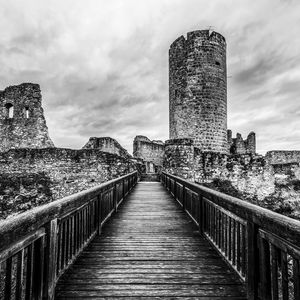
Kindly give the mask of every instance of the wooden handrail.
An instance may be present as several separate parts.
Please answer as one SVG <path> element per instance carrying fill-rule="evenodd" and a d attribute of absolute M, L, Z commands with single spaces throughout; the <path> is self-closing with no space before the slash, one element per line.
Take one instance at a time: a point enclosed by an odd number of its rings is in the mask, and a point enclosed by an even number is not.
<path fill-rule="evenodd" d="M 162 182 L 199 228 L 200 233 L 205 236 L 246 283 L 248 299 L 278 299 L 279 295 L 283 295 L 283 299 L 293 299 L 300 299 L 300 222 L 295 220 L 242 200 L 185 180 L 179 177 L 162 172 Z"/>
<path fill-rule="evenodd" d="M 217 191 L 211 189 L 201 185 L 187 181 L 179 177 L 162 172 L 164 174 L 180 183 L 185 185 L 186 187 L 195 192 L 200 193 L 205 197 L 211 201 L 227 210 L 248 221 L 255 223 L 265 230 L 273 231 L 285 239 L 294 244 L 300 246 L 300 221 L 293 219 L 256 205 Z"/>
<path fill-rule="evenodd" d="M 106 221 L 117 208 L 138 181 L 137 170 L 127 175 L 109 181 L 87 190 L 41 206 L 16 216 L 0 222 L 0 280 L 4 279 L 5 273 L 5 286 L 3 297 L 8 300 L 14 293 L 17 300 L 21 295 L 25 295 L 25 299 L 53 299 L 55 284 L 59 277 L 74 260 L 94 236 L 101 233 L 101 228 Z M 17 269 L 17 276 L 12 275 L 13 269 Z M 24 273 L 26 273 L 26 283 L 22 282 Z"/>

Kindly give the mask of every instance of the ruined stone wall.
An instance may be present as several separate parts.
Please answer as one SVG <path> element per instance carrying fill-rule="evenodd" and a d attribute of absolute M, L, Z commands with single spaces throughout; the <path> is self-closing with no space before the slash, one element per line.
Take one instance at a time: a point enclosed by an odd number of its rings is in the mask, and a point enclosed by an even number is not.
<path fill-rule="evenodd" d="M 290 163 L 280 163 L 272 164 L 274 171 L 275 174 L 286 175 L 295 175 L 295 171 L 297 176 L 299 174 L 298 169 L 299 171 L 299 163 L 297 162 L 292 162 Z"/>
<path fill-rule="evenodd" d="M 201 183 L 208 183 L 213 181 L 214 179 L 227 180 L 240 192 L 254 198 L 261 199 L 273 193 L 275 188 L 275 180 L 273 167 L 267 163 L 262 156 L 255 156 L 251 154 L 235 155 L 229 155 L 224 153 L 208 152 L 193 146 L 192 140 L 184 139 L 172 140 L 166 142 L 165 151 L 164 170 L 170 173 L 189 180 Z"/>
<path fill-rule="evenodd" d="M 127 150 L 122 147 L 115 139 L 108 137 L 90 137 L 88 142 L 84 145 L 83 149 L 97 149 L 106 152 L 119 155 L 120 156 L 127 158 L 131 158 L 131 156 L 127 151 Z"/>
<path fill-rule="evenodd" d="M 200 149 L 195 148 L 194 162 L 195 166 L 195 182 L 210 182 L 216 178 L 223 180 L 229 180 L 234 187 L 242 193 L 246 194 L 261 200 L 275 191 L 275 180 L 273 167 L 267 163 L 262 156 L 255 156 L 251 154 L 233 155 L 220 154 L 211 152 L 201 152 Z"/>
<path fill-rule="evenodd" d="M 227 130 L 227 139 L 228 143 L 229 151 L 232 154 L 253 154 L 253 156 L 256 152 L 256 136 L 254 132 L 250 132 L 246 140 L 243 139 L 241 134 L 237 132 L 236 138 L 232 138 L 232 132 L 231 130 Z"/>
<path fill-rule="evenodd" d="M 55 147 L 49 136 L 44 115 L 41 101 L 42 99 L 40 88 L 38 84 L 26 83 L 15 86 L 11 86 L 0 92 L 0 151 L 6 151 L 13 148 L 40 148 Z"/>
<path fill-rule="evenodd" d="M 173 42 L 170 47 L 169 54 L 169 107 L 170 129 L 170 139 L 186 138 L 190 138 L 194 139 L 195 146 L 199 148 L 203 151 L 211 151 L 224 153 L 228 153 L 227 136 L 227 86 L 226 63 L 226 45 L 225 38 L 218 33 L 207 30 L 188 32 L 186 39 L 182 36 Z"/>
<path fill-rule="evenodd" d="M 164 150 L 165 147 L 163 142 L 158 140 L 154 140 L 152 141 L 146 137 L 144 136 L 136 136 L 133 143 L 133 156 L 137 158 L 141 159 L 145 162 L 152 162 L 154 165 L 158 166 L 162 166 L 163 164 Z"/>
<path fill-rule="evenodd" d="M 276 150 L 275 151 L 271 151 L 267 152 L 265 157 L 267 161 L 271 164 L 283 164 L 296 163 L 300 163 L 300 151 L 289 151 L 281 150 L 283 151 Z"/>
<path fill-rule="evenodd" d="M 36 174 L 43 173 L 48 179 L 52 197 L 50 201 L 56 199 L 84 190 L 101 183 L 124 175 L 136 170 L 136 164 L 129 159 L 113 154 L 102 152 L 96 149 L 89 149 L 75 150 L 60 148 L 49 148 L 45 149 L 14 149 L 0 154 L 0 170 L 1 174 L 18 174 L 22 169 L 22 176 L 26 176 L 26 174 Z"/>

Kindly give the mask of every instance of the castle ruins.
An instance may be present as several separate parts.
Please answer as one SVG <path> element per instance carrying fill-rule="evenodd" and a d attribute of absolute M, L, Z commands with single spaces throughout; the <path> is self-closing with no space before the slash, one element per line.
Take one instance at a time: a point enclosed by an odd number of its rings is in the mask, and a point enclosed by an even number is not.
<path fill-rule="evenodd" d="M 163 170 L 192 181 L 206 183 L 216 179 L 227 180 L 239 191 L 250 194 L 260 199 L 274 193 L 276 174 L 286 175 L 291 172 L 300 179 L 300 151 L 269 151 L 265 157 L 256 153 L 256 135 L 251 131 L 245 140 L 238 132 L 235 138 L 227 127 L 227 86 L 226 41 L 221 34 L 207 30 L 198 30 L 188 33 L 186 38 L 181 36 L 172 43 L 169 50 L 169 140 L 163 142 L 159 140 L 151 140 L 144 136 L 138 134 L 133 141 L 133 157 L 117 141 L 109 137 L 91 137 L 81 150 L 74 150 L 55 147 L 49 136 L 43 112 L 41 92 L 38 84 L 26 83 L 16 86 L 11 86 L 0 92 L 0 171 L 6 176 L 23 172 L 27 174 L 43 174 L 43 178 L 47 178 L 54 199 L 79 191 L 137 169 L 142 172 L 151 173 L 159 173 Z M 8 195 L 0 195 L 4 200 Z"/>
<path fill-rule="evenodd" d="M 52 148 L 54 145 L 49 136 L 43 112 L 42 103 L 41 104 L 42 98 L 40 88 L 38 84 L 24 83 L 17 86 L 11 86 L 0 92 L 0 104 L 2 109 L 0 111 L 0 151 L 3 152 L 10 149 L 17 148 Z"/>

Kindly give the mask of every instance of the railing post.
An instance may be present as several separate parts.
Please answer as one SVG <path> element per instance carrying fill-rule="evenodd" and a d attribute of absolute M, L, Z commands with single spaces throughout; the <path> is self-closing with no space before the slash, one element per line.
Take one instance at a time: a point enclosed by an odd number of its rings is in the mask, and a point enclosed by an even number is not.
<path fill-rule="evenodd" d="M 262 299 L 267 300 L 271 300 L 272 296 L 271 295 L 271 276 L 270 255 L 270 250 L 269 243 L 264 238 L 260 237 L 259 240 L 259 246 L 260 266 L 260 270 L 261 278 L 260 276 L 261 282 L 261 295 Z"/>
<path fill-rule="evenodd" d="M 199 205 L 199 218 L 198 222 L 199 226 L 199 232 L 202 236 L 204 233 L 204 205 L 203 196 L 199 194 L 198 193 Z"/>
<path fill-rule="evenodd" d="M 174 192 L 173 192 L 175 200 L 177 200 L 177 187 L 176 180 L 174 180 Z"/>
<path fill-rule="evenodd" d="M 33 256 L 34 254 L 33 263 L 33 273 L 32 284 L 33 282 L 32 289 L 32 299 L 35 300 L 42 300 L 43 296 L 44 282 L 44 268 L 45 258 L 44 254 L 45 246 L 45 238 L 44 236 L 36 240 L 33 244 Z"/>
<path fill-rule="evenodd" d="M 259 265 L 258 244 L 257 246 L 258 234 L 258 229 L 257 225 L 251 222 L 248 222 L 247 225 L 247 266 L 246 276 L 247 290 L 247 299 L 251 300 L 255 300 L 258 299 L 258 283 Z"/>
<path fill-rule="evenodd" d="M 117 199 L 118 201 L 117 196 L 117 191 L 116 182 L 113 187 L 113 195 L 114 209 L 116 213 L 117 211 Z"/>
<path fill-rule="evenodd" d="M 125 197 L 125 179 L 123 179 L 122 184 L 122 198 L 124 201 Z"/>
<path fill-rule="evenodd" d="M 101 235 L 102 227 L 101 229 L 102 215 L 101 217 L 102 213 L 102 200 L 101 202 L 102 198 L 102 193 L 100 193 L 97 197 L 98 205 L 98 209 L 97 216 L 98 214 L 97 221 L 97 235 Z"/>
<path fill-rule="evenodd" d="M 44 263 L 45 261 L 45 275 L 44 280 L 43 299 L 48 300 L 54 299 L 54 295 L 56 278 L 56 273 L 57 251 L 57 243 L 58 239 L 57 235 L 58 231 L 58 224 L 57 218 L 50 221 L 46 227 L 46 239 L 45 258 Z"/>
<path fill-rule="evenodd" d="M 183 186 L 182 195 L 182 208 L 185 212 L 186 208 L 186 190 L 185 186 Z"/>

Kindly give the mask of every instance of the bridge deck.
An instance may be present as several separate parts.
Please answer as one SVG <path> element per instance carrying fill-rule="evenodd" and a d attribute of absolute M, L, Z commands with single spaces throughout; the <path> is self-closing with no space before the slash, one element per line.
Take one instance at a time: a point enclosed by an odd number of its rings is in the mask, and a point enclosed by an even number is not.
<path fill-rule="evenodd" d="M 107 223 L 100 237 L 96 237 L 71 267 L 67 270 L 58 283 L 56 290 L 56 299 L 122 299 L 126 298 L 135 299 L 145 298 L 166 299 L 225 299 L 246 299 L 244 286 L 236 275 L 229 268 L 207 241 L 198 234 L 197 229 L 187 216 L 171 197 L 159 182 L 140 182 L 120 208 L 119 212 Z"/>

